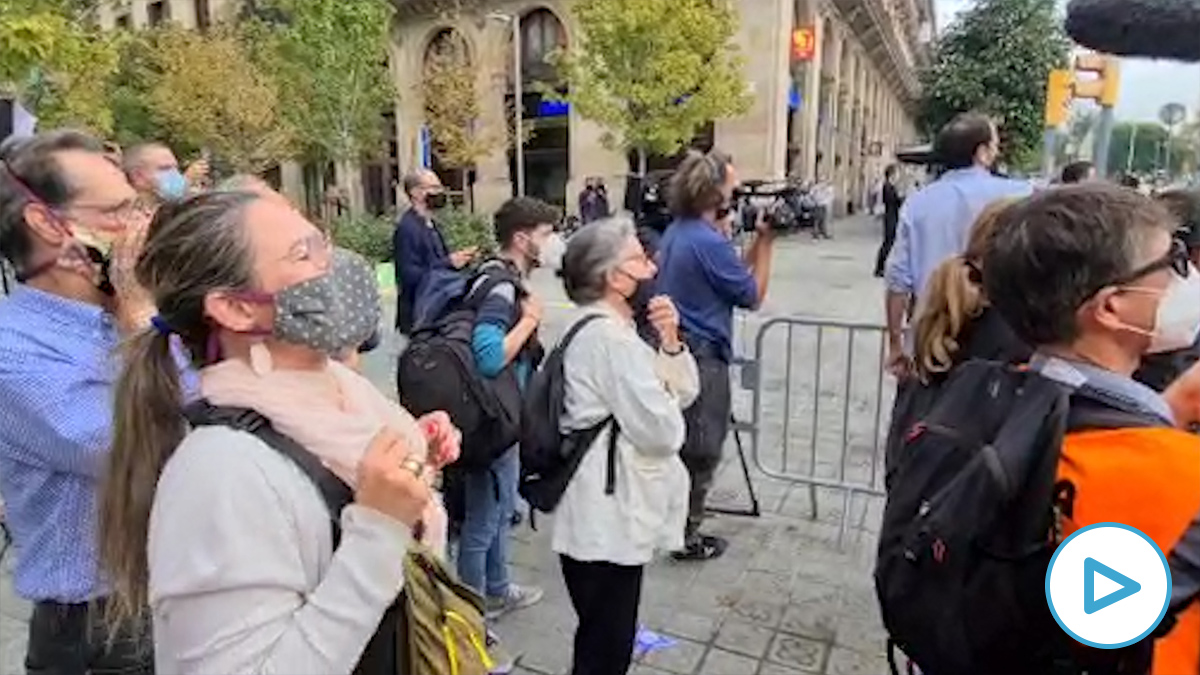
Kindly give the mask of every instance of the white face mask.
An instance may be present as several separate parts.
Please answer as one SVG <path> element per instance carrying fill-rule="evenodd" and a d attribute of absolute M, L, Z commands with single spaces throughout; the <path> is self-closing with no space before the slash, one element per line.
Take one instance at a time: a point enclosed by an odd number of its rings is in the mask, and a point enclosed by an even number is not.
<path fill-rule="evenodd" d="M 1189 264 L 1189 273 L 1186 279 L 1175 277 L 1161 297 L 1156 313 L 1156 321 L 1147 352 L 1151 354 L 1175 351 L 1192 346 L 1200 333 L 1200 274 L 1195 267 Z"/>

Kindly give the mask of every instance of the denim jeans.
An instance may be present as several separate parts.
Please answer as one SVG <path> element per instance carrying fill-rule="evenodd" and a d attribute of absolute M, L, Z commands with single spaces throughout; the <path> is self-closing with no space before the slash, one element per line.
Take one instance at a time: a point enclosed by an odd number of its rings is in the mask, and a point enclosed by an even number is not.
<path fill-rule="evenodd" d="M 465 511 L 458 544 L 457 561 L 458 574 L 462 581 L 489 597 L 502 597 L 507 593 L 509 585 L 508 567 L 509 525 L 515 505 L 519 475 L 519 455 L 515 445 L 493 462 L 489 471 L 468 472 L 464 475 Z"/>

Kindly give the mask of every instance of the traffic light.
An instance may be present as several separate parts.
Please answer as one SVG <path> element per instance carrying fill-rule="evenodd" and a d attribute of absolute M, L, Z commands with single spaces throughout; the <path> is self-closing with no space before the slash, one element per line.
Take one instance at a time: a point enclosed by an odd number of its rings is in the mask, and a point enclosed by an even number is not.
<path fill-rule="evenodd" d="M 1055 69 L 1050 72 L 1047 84 L 1045 111 L 1045 127 L 1050 128 L 1057 128 L 1064 123 L 1068 115 L 1072 96 L 1073 78 L 1071 71 L 1063 69 Z"/>
<path fill-rule="evenodd" d="M 1074 97 L 1080 99 L 1092 99 L 1106 107 L 1114 107 L 1118 99 L 1120 83 L 1118 60 L 1114 57 L 1091 53 L 1075 56 Z M 1095 73 L 1095 78 L 1080 78 L 1078 73 Z"/>

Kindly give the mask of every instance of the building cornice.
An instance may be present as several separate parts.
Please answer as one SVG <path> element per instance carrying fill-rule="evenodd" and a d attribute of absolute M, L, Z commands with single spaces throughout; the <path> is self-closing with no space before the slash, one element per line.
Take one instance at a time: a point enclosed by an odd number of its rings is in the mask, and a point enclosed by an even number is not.
<path fill-rule="evenodd" d="M 911 60 L 908 55 L 913 49 L 906 51 L 901 43 L 901 38 L 896 29 L 894 18 L 887 10 L 883 0 L 832 0 L 828 3 L 861 44 L 880 73 L 892 85 L 905 107 L 911 105 L 919 96 L 920 86 L 916 70 L 918 54 L 912 53 Z"/>
<path fill-rule="evenodd" d="M 494 3 L 487 0 L 392 0 L 396 13 L 396 19 L 415 18 L 426 18 L 443 15 L 453 15 L 465 12 L 475 12 L 481 10 Z"/>

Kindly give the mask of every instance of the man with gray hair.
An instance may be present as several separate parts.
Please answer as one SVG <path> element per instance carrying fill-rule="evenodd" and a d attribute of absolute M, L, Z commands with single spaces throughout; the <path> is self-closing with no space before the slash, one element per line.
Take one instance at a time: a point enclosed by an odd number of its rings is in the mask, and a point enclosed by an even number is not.
<path fill-rule="evenodd" d="M 447 206 L 447 195 L 437 175 L 426 168 L 406 174 L 403 180 L 403 187 L 411 206 L 401 215 L 393 234 L 393 260 L 395 268 L 395 278 L 398 286 L 396 327 L 404 335 L 411 333 L 415 300 L 431 270 L 441 268 L 461 269 L 475 257 L 478 249 L 472 248 L 450 253 L 442 233 L 434 219 L 434 212 Z"/>
<path fill-rule="evenodd" d="M 1198 673 L 1196 618 L 1200 581 L 1200 442 L 1188 430 L 1200 421 L 1200 366 L 1191 366 L 1160 395 L 1131 377 L 1143 356 L 1192 346 L 1200 332 L 1200 274 L 1188 259 L 1187 248 L 1173 237 L 1178 221 L 1160 205 L 1138 193 L 1100 181 L 1044 190 L 1004 210 L 981 265 L 986 297 L 1020 339 L 1037 349 L 1029 367 L 1072 391 L 1065 437 L 1052 449 L 1057 456 L 1052 502 L 1043 506 L 1058 515 L 1051 526 L 1062 538 L 1103 523 L 1118 523 L 1150 535 L 1170 566 L 1170 593 L 1156 639 L 1129 647 L 1144 649 L 1144 657 L 1124 655 L 1126 664 L 1143 657 L 1143 672 Z M 1107 650 L 1108 665 L 1088 654 L 1088 672 L 1118 672 L 1119 650 Z M 1048 660 L 1008 668 L 1003 672 L 1045 672 L 1062 669 Z M 1046 611 L 1038 580 L 1028 596 L 1034 610 Z M 1056 653 L 1032 644 L 1025 657 Z M 1015 644 L 991 633 L 992 644 Z M 1028 494 L 1013 493 L 1013 502 L 1028 498 Z M 1023 595 L 1005 593 L 1005 603 Z"/>

